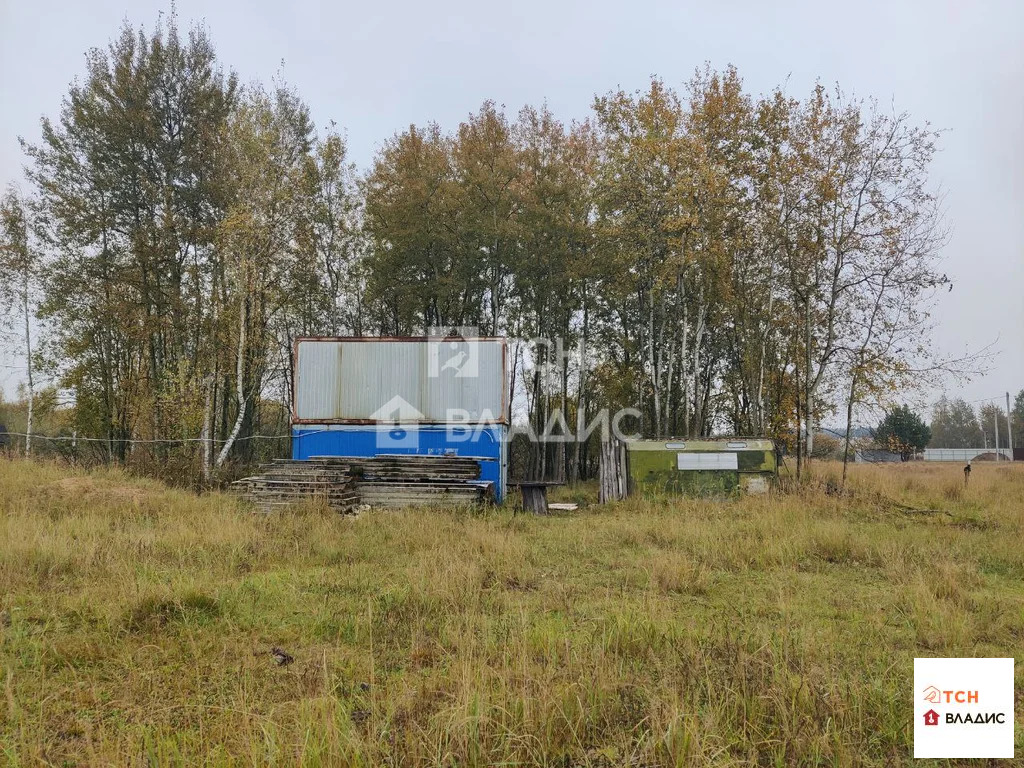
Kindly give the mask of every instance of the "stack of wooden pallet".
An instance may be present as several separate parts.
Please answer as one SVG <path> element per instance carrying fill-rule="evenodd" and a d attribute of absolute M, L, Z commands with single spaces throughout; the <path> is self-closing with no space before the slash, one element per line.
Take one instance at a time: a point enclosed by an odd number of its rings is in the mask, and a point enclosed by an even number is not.
<path fill-rule="evenodd" d="M 423 481 L 436 480 L 476 480 L 479 476 L 479 464 L 477 459 L 466 457 L 434 455 L 380 455 L 375 457 L 360 457 L 326 456 L 313 457 L 307 462 L 332 467 L 348 467 L 353 475 L 367 479 L 388 481 L 409 480 Z"/>
<path fill-rule="evenodd" d="M 325 498 L 332 507 L 346 511 L 358 504 L 386 507 L 471 504 L 490 499 L 493 493 L 493 483 L 479 480 L 480 466 L 477 459 L 469 457 L 413 455 L 382 455 L 375 457 L 344 457 L 332 456 L 314 457 L 308 460 L 279 460 L 261 467 L 263 474 L 238 481 L 239 489 L 262 509 L 267 510 L 313 496 Z"/>
<path fill-rule="evenodd" d="M 468 457 L 416 455 L 382 455 L 370 458 L 342 457 L 313 457 L 310 461 L 328 466 L 345 466 L 356 479 L 361 502 L 371 506 L 390 507 L 473 504 L 486 499 L 492 491 L 491 484 L 479 481 L 480 467 L 478 460 Z"/>
<path fill-rule="evenodd" d="M 353 510 L 360 502 L 355 479 L 348 471 L 347 467 L 330 467 L 304 462 L 277 462 L 261 467 L 262 474 L 235 481 L 233 488 L 254 503 L 261 512 L 269 512 L 311 498 L 323 499 L 331 508 L 344 512 Z"/>

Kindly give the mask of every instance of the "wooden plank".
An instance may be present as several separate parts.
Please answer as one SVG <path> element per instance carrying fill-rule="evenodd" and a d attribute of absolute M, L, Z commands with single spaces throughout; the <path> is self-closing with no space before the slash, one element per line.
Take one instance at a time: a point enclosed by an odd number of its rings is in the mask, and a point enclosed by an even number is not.
<path fill-rule="evenodd" d="M 388 455 L 376 457 L 314 457 L 308 461 L 283 459 L 261 466 L 262 474 L 241 480 L 233 484 L 236 490 L 264 510 L 279 509 L 304 499 L 319 498 L 336 508 L 349 508 L 356 503 L 368 503 L 378 506 L 404 506 L 477 503 L 493 496 L 493 483 L 479 480 L 480 468 L 478 461 L 469 457 Z"/>

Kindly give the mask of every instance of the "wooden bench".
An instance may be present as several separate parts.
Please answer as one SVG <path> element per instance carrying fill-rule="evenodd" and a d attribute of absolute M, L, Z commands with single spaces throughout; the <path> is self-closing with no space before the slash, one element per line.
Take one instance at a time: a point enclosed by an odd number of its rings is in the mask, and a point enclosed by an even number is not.
<path fill-rule="evenodd" d="M 547 488 L 565 485 L 560 481 L 528 480 L 509 481 L 510 487 L 519 487 L 522 497 L 522 506 L 524 511 L 529 511 L 535 514 L 544 515 L 548 514 Z"/>

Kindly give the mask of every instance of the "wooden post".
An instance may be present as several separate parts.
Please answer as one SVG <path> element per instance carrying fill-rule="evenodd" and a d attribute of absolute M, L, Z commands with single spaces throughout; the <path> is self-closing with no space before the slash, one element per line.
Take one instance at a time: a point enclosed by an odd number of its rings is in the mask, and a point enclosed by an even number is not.
<path fill-rule="evenodd" d="M 617 497 L 619 500 L 625 499 L 628 494 L 628 466 L 626 445 L 624 441 L 616 441 L 618 449 L 616 477 L 618 482 Z"/>
<path fill-rule="evenodd" d="M 521 489 L 524 510 L 539 515 L 546 515 L 548 511 L 546 496 L 546 488 L 542 486 L 524 484 Z"/>
<path fill-rule="evenodd" d="M 603 504 L 609 502 L 611 496 L 610 489 L 611 460 L 610 457 L 610 441 L 606 436 L 602 435 L 600 444 L 599 467 L 599 503 Z"/>
<path fill-rule="evenodd" d="M 626 448 L 625 443 L 610 436 L 602 436 L 600 453 L 599 478 L 599 503 L 605 503 L 623 499 L 627 496 L 626 455 Z"/>

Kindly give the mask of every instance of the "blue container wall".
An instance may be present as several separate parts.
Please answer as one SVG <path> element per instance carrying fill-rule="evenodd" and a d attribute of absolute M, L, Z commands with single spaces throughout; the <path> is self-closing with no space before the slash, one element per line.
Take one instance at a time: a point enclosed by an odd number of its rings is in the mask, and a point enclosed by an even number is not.
<path fill-rule="evenodd" d="M 405 427 L 349 425 L 305 425 L 292 427 L 292 459 L 303 460 L 316 456 L 339 456 L 370 457 L 389 454 L 436 455 L 452 455 L 477 457 L 481 468 L 480 479 L 494 483 L 496 501 L 500 502 L 504 500 L 507 470 L 506 426 L 475 427 L 437 426 Z"/>

